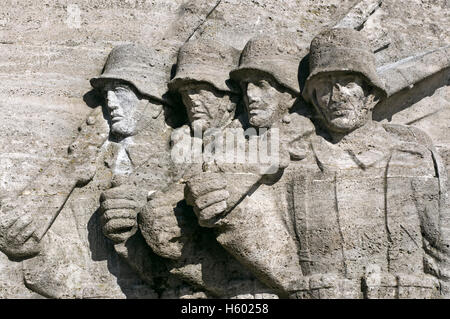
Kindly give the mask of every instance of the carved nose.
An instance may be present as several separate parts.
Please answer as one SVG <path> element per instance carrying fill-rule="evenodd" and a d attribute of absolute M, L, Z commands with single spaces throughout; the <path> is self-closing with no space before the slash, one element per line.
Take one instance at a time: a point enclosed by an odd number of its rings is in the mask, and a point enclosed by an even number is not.
<path fill-rule="evenodd" d="M 197 100 L 194 100 L 193 103 L 194 108 L 196 109 L 201 107 L 202 105 L 201 101 Z"/>
<path fill-rule="evenodd" d="M 337 83 L 333 85 L 331 101 L 335 101 L 339 99 L 344 95 L 345 95 L 345 91 L 344 93 L 343 88 L 339 83 Z"/>
<path fill-rule="evenodd" d="M 341 93 L 342 91 L 342 87 L 339 83 L 335 83 L 333 87 L 334 94 L 335 93 Z"/>
<path fill-rule="evenodd" d="M 119 103 L 116 95 L 112 91 L 108 91 L 107 94 L 107 104 L 108 108 L 112 109 L 116 109 L 119 105 Z"/>
<path fill-rule="evenodd" d="M 249 104 L 253 103 L 258 101 L 258 89 L 254 86 L 249 84 L 248 88 L 247 89 L 247 95 Z"/>
<path fill-rule="evenodd" d="M 248 98 L 249 105 L 250 104 L 254 102 L 256 102 L 256 100 L 254 96 L 255 95 L 249 94 L 247 94 Z"/>

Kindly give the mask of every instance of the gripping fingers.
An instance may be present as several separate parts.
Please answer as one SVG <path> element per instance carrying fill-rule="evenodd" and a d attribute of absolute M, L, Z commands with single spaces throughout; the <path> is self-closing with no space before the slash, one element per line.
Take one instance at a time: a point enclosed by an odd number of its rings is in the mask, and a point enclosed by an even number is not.
<path fill-rule="evenodd" d="M 28 240 L 23 244 L 13 248 L 9 251 L 9 255 L 10 254 L 16 258 L 29 258 L 39 253 L 41 249 L 41 247 L 40 243 L 31 238 L 32 239 Z"/>
<path fill-rule="evenodd" d="M 117 199 L 130 200 L 130 201 L 134 200 L 134 194 L 132 190 L 131 191 L 132 187 L 128 185 L 122 185 L 106 190 L 100 195 L 100 199 L 102 202 L 108 200 L 113 199 Z"/>
<path fill-rule="evenodd" d="M 103 232 L 105 236 L 111 240 L 116 243 L 124 242 L 130 237 L 137 231 L 137 219 L 136 221 L 137 214 L 135 210 L 127 209 L 111 209 L 113 210 L 108 210 L 102 215 L 103 227 Z"/>
<path fill-rule="evenodd" d="M 199 219 L 200 222 L 207 221 L 218 216 L 223 213 L 226 209 L 227 208 L 227 204 L 224 200 L 220 202 L 212 205 L 207 207 L 207 208 L 201 210 L 199 216 L 198 215 Z"/>
<path fill-rule="evenodd" d="M 137 215 L 137 211 L 130 209 L 114 209 L 110 210 L 107 210 L 103 215 L 103 217 L 106 222 L 113 219 L 136 219 Z"/>
<path fill-rule="evenodd" d="M 21 216 L 20 216 L 9 229 L 7 235 L 10 238 L 14 238 L 18 236 L 21 232 L 33 222 L 33 218 L 30 215 L 26 214 Z"/>
<path fill-rule="evenodd" d="M 105 224 L 103 229 L 106 234 L 109 234 L 119 232 L 132 228 L 136 225 L 136 221 L 132 219 L 113 219 L 111 220 L 110 220 Z"/>
<path fill-rule="evenodd" d="M 9 228 L 19 219 L 22 214 L 18 216 L 19 215 L 13 214 L 2 214 L 0 217 L 0 227 L 3 229 L 7 229 Z"/>
<path fill-rule="evenodd" d="M 21 245 L 23 244 L 30 239 L 30 238 L 36 230 L 35 226 L 32 224 L 24 228 L 23 231 L 16 236 L 16 242 Z"/>
<path fill-rule="evenodd" d="M 134 201 L 133 200 L 121 199 L 109 199 L 102 202 L 101 206 L 104 211 L 112 210 L 117 209 L 127 209 L 131 210 L 137 208 L 138 208 L 138 204 Z"/>
<path fill-rule="evenodd" d="M 198 197 L 217 190 L 225 189 L 227 185 L 226 181 L 220 174 L 212 173 L 204 173 L 206 174 L 201 174 L 195 177 L 188 182 L 188 186 L 191 192 L 194 197 Z"/>
<path fill-rule="evenodd" d="M 225 190 L 218 190 L 209 193 L 198 198 L 195 202 L 196 206 L 201 210 L 202 210 L 213 204 L 218 203 L 222 201 L 226 201 L 229 197 L 229 192 Z"/>
<path fill-rule="evenodd" d="M 106 237 L 112 240 L 113 242 L 118 243 L 123 242 L 125 241 L 135 233 L 135 230 L 130 230 L 132 231 L 128 231 L 119 233 L 111 233 L 106 235 Z"/>

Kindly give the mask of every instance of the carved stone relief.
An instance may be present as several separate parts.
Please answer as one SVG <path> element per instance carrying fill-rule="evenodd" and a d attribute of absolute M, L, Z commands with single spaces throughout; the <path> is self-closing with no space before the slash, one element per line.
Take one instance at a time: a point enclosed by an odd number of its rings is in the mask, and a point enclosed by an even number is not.
<path fill-rule="evenodd" d="M 90 79 L 95 105 L 57 161 L 50 161 L 19 191 L 2 195 L 0 210 L 0 250 L 5 256 L 5 266 L 24 287 L 18 288 L 7 283 L 0 285 L 0 297 L 59 298 L 369 298 L 450 298 L 450 204 L 448 196 L 449 145 L 441 134 L 412 125 L 433 114 L 421 107 L 430 91 L 448 92 L 450 59 L 449 45 L 431 46 L 380 66 L 390 45 L 401 46 L 386 29 L 375 27 L 383 1 L 362 0 L 313 33 L 278 26 L 272 34 L 259 32 L 243 40 L 219 33 L 212 37 L 209 16 L 230 3 L 192 1 L 194 15 L 181 18 L 157 42 L 115 44 L 107 55 L 102 71 Z M 186 24 L 203 12 L 207 13 L 189 36 Z M 391 121 L 403 115 L 407 120 Z"/>

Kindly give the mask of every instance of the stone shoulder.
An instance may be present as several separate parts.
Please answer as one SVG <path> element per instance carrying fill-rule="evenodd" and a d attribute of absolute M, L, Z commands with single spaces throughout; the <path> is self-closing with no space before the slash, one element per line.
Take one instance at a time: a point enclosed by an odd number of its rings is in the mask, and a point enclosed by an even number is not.
<path fill-rule="evenodd" d="M 388 133 L 401 142 L 411 143 L 415 143 L 426 147 L 431 150 L 434 148 L 433 142 L 429 135 L 422 130 L 416 127 L 407 125 L 397 124 L 383 124 L 383 127 Z"/>

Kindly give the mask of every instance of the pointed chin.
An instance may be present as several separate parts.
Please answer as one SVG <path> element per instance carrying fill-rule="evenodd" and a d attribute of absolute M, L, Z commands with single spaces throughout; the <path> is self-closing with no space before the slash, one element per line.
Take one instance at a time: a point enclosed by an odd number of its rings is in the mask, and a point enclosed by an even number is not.
<path fill-rule="evenodd" d="M 249 121 L 251 125 L 255 127 L 268 128 L 272 126 L 277 119 L 277 113 L 275 109 L 271 108 L 272 109 L 261 109 L 256 112 L 253 115 L 250 111 L 249 117 Z"/>
<path fill-rule="evenodd" d="M 333 130 L 339 132 L 344 132 L 351 131 L 355 125 L 355 121 L 347 117 L 338 117 L 328 121 L 329 127 Z"/>
<path fill-rule="evenodd" d="M 264 114 L 259 114 L 255 115 L 250 115 L 249 121 L 252 126 L 257 127 L 262 127 L 264 126 L 266 121 L 263 115 Z"/>
<path fill-rule="evenodd" d="M 131 123 L 127 123 L 129 122 L 124 119 L 121 120 L 116 122 L 111 125 L 111 132 L 116 135 L 123 137 L 126 137 L 134 135 L 135 127 L 136 126 Z"/>
<path fill-rule="evenodd" d="M 336 132 L 345 133 L 350 132 L 359 127 L 360 127 L 366 123 L 368 119 L 365 113 L 362 112 L 356 115 L 355 112 L 348 112 L 348 111 L 339 116 L 333 116 L 327 117 L 327 126 L 332 130 Z"/>
<path fill-rule="evenodd" d="M 194 128 L 196 130 L 200 130 L 203 132 L 209 128 L 210 128 L 210 124 L 207 120 L 202 118 L 203 119 L 197 119 L 192 122 L 192 128 Z"/>

